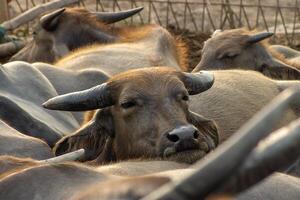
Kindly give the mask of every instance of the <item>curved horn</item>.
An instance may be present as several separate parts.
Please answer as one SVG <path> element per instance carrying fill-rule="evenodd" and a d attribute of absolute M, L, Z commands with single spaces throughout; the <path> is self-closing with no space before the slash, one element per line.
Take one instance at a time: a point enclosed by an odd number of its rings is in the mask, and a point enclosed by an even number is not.
<path fill-rule="evenodd" d="M 85 154 L 85 150 L 84 149 L 80 149 L 69 153 L 67 153 L 63 155 L 48 159 L 39 161 L 39 163 L 49 164 L 62 163 L 60 162 L 75 161 L 81 159 L 84 155 Z"/>
<path fill-rule="evenodd" d="M 263 33 L 258 33 L 254 35 L 250 36 L 249 37 L 247 40 L 248 43 L 251 44 L 256 43 L 272 36 L 273 34 L 274 33 L 266 32 L 261 32 Z"/>
<path fill-rule="evenodd" d="M 138 13 L 142 10 L 143 10 L 143 7 L 140 7 L 136 8 L 124 11 L 116 12 L 96 12 L 92 13 L 95 14 L 99 20 L 105 23 L 109 24 L 117 22 L 132 16 Z"/>
<path fill-rule="evenodd" d="M 195 95 L 205 91 L 212 87 L 212 86 L 214 82 L 214 77 L 213 73 L 206 71 L 199 71 L 201 72 L 193 73 L 189 73 L 183 72 L 183 76 L 182 80 L 190 95 Z"/>
<path fill-rule="evenodd" d="M 213 152 L 207 155 L 206 158 L 201 160 L 194 165 L 195 172 L 184 178 L 180 181 L 165 185 L 144 198 L 141 200 L 163 200 L 172 199 L 176 200 L 193 199 L 203 199 L 212 192 L 219 188 L 228 178 L 232 176 L 255 147 L 259 141 L 269 135 L 273 128 L 281 118 L 282 114 L 288 108 L 290 103 L 300 99 L 300 89 L 292 88 L 286 90 L 279 95 L 268 105 L 259 112 L 248 122 L 240 128 L 237 132 L 221 145 Z"/>
<path fill-rule="evenodd" d="M 52 98 L 43 104 L 43 107 L 49 109 L 53 110 L 74 111 L 84 111 L 97 109 L 102 108 L 113 105 L 113 102 L 106 82 L 102 84 L 89 89 L 77 92 L 70 93 Z"/>
<path fill-rule="evenodd" d="M 53 31 L 57 25 L 58 23 L 58 18 L 65 10 L 65 8 L 60 8 L 62 9 L 59 9 L 48 14 L 47 14 L 40 18 L 40 23 L 42 27 L 43 28 L 48 31 Z"/>

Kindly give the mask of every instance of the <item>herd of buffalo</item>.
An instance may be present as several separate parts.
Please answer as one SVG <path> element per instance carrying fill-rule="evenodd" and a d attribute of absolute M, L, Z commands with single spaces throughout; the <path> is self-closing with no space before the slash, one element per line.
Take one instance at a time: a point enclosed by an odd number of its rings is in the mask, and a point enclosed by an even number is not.
<path fill-rule="evenodd" d="M 188 72 L 188 47 L 181 38 L 175 37 L 159 25 L 130 26 L 113 24 L 143 11 L 142 7 L 118 12 L 91 12 L 81 8 L 62 8 L 41 16 L 33 32 L 33 39 L 6 63 L 0 66 L 0 199 L 7 200 L 84 200 L 108 199 L 121 200 L 188 200 L 208 199 L 213 200 L 238 199 L 242 200 L 263 199 L 279 200 L 284 199 L 300 199 L 300 105 L 300 52 L 281 45 L 270 45 L 265 40 L 273 35 L 268 32 L 249 31 L 245 29 L 216 30 L 204 44 L 201 59 L 192 72 Z"/>

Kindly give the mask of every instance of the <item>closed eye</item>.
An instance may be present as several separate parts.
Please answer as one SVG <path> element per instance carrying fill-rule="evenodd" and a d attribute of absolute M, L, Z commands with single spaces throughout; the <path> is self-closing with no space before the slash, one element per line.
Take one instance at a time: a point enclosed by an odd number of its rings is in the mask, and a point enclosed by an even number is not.
<path fill-rule="evenodd" d="M 123 103 L 121 103 L 121 107 L 124 109 L 128 109 L 133 107 L 137 105 L 137 102 L 133 100 L 129 100 L 131 101 L 127 101 Z"/>

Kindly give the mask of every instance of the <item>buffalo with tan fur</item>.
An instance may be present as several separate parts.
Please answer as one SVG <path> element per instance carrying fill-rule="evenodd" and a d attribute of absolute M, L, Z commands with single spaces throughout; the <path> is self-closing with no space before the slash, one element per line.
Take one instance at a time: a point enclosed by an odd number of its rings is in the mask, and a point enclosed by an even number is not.
<path fill-rule="evenodd" d="M 189 95 L 195 95 L 205 91 L 211 87 L 214 81 L 213 75 L 207 72 L 203 72 L 192 74 L 181 72 L 166 67 L 164 68 L 148 68 L 130 71 L 122 73 L 111 78 L 105 83 L 87 90 L 59 96 L 49 100 L 44 105 L 45 108 L 56 110 L 85 111 L 99 109 L 91 121 L 86 124 L 72 135 L 65 137 L 56 144 L 55 151 L 56 155 L 60 155 L 78 148 L 84 148 L 86 151 L 86 160 L 93 160 L 97 163 L 105 163 L 114 161 L 125 160 L 136 158 L 158 158 L 183 162 L 192 163 L 201 158 L 208 152 L 215 148 L 218 143 L 218 138 L 217 127 L 213 121 L 193 112 L 190 111 L 188 105 Z"/>
<path fill-rule="evenodd" d="M 285 58 L 280 54 L 272 49 L 264 40 L 274 34 L 266 32 L 259 33 L 247 31 L 244 29 L 231 29 L 233 30 L 215 31 L 211 38 L 206 41 L 202 50 L 202 57 L 200 62 L 193 71 L 204 70 L 218 70 L 235 69 L 252 70 L 257 71 L 267 76 L 275 79 L 290 80 L 300 80 L 300 67 L 299 63 L 293 62 Z"/>
<path fill-rule="evenodd" d="M 100 12 L 90 12 L 85 9 L 79 8 L 63 8 L 52 12 L 40 18 L 40 22 L 35 29 L 33 40 L 26 45 L 22 50 L 12 57 L 10 61 L 20 60 L 30 62 L 39 62 L 56 63 L 60 67 L 75 69 L 98 68 L 111 75 L 121 71 L 125 71 L 133 67 L 166 66 L 187 70 L 187 49 L 181 40 L 173 37 L 167 30 L 160 26 L 156 25 L 146 25 L 138 27 L 129 26 L 117 27 L 113 26 L 112 24 L 132 16 L 140 12 L 144 8 L 140 7 L 129 10 L 114 13 Z"/>

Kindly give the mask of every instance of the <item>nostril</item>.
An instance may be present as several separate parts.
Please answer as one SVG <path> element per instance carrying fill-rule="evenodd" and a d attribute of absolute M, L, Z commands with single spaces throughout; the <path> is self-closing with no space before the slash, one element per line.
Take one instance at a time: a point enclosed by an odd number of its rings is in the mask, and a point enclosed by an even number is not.
<path fill-rule="evenodd" d="M 199 132 L 198 131 L 194 131 L 193 135 L 194 139 L 197 139 L 199 136 Z"/>
<path fill-rule="evenodd" d="M 167 134 L 167 137 L 170 141 L 175 142 L 179 141 L 180 138 L 178 138 L 180 137 L 174 134 Z"/>

